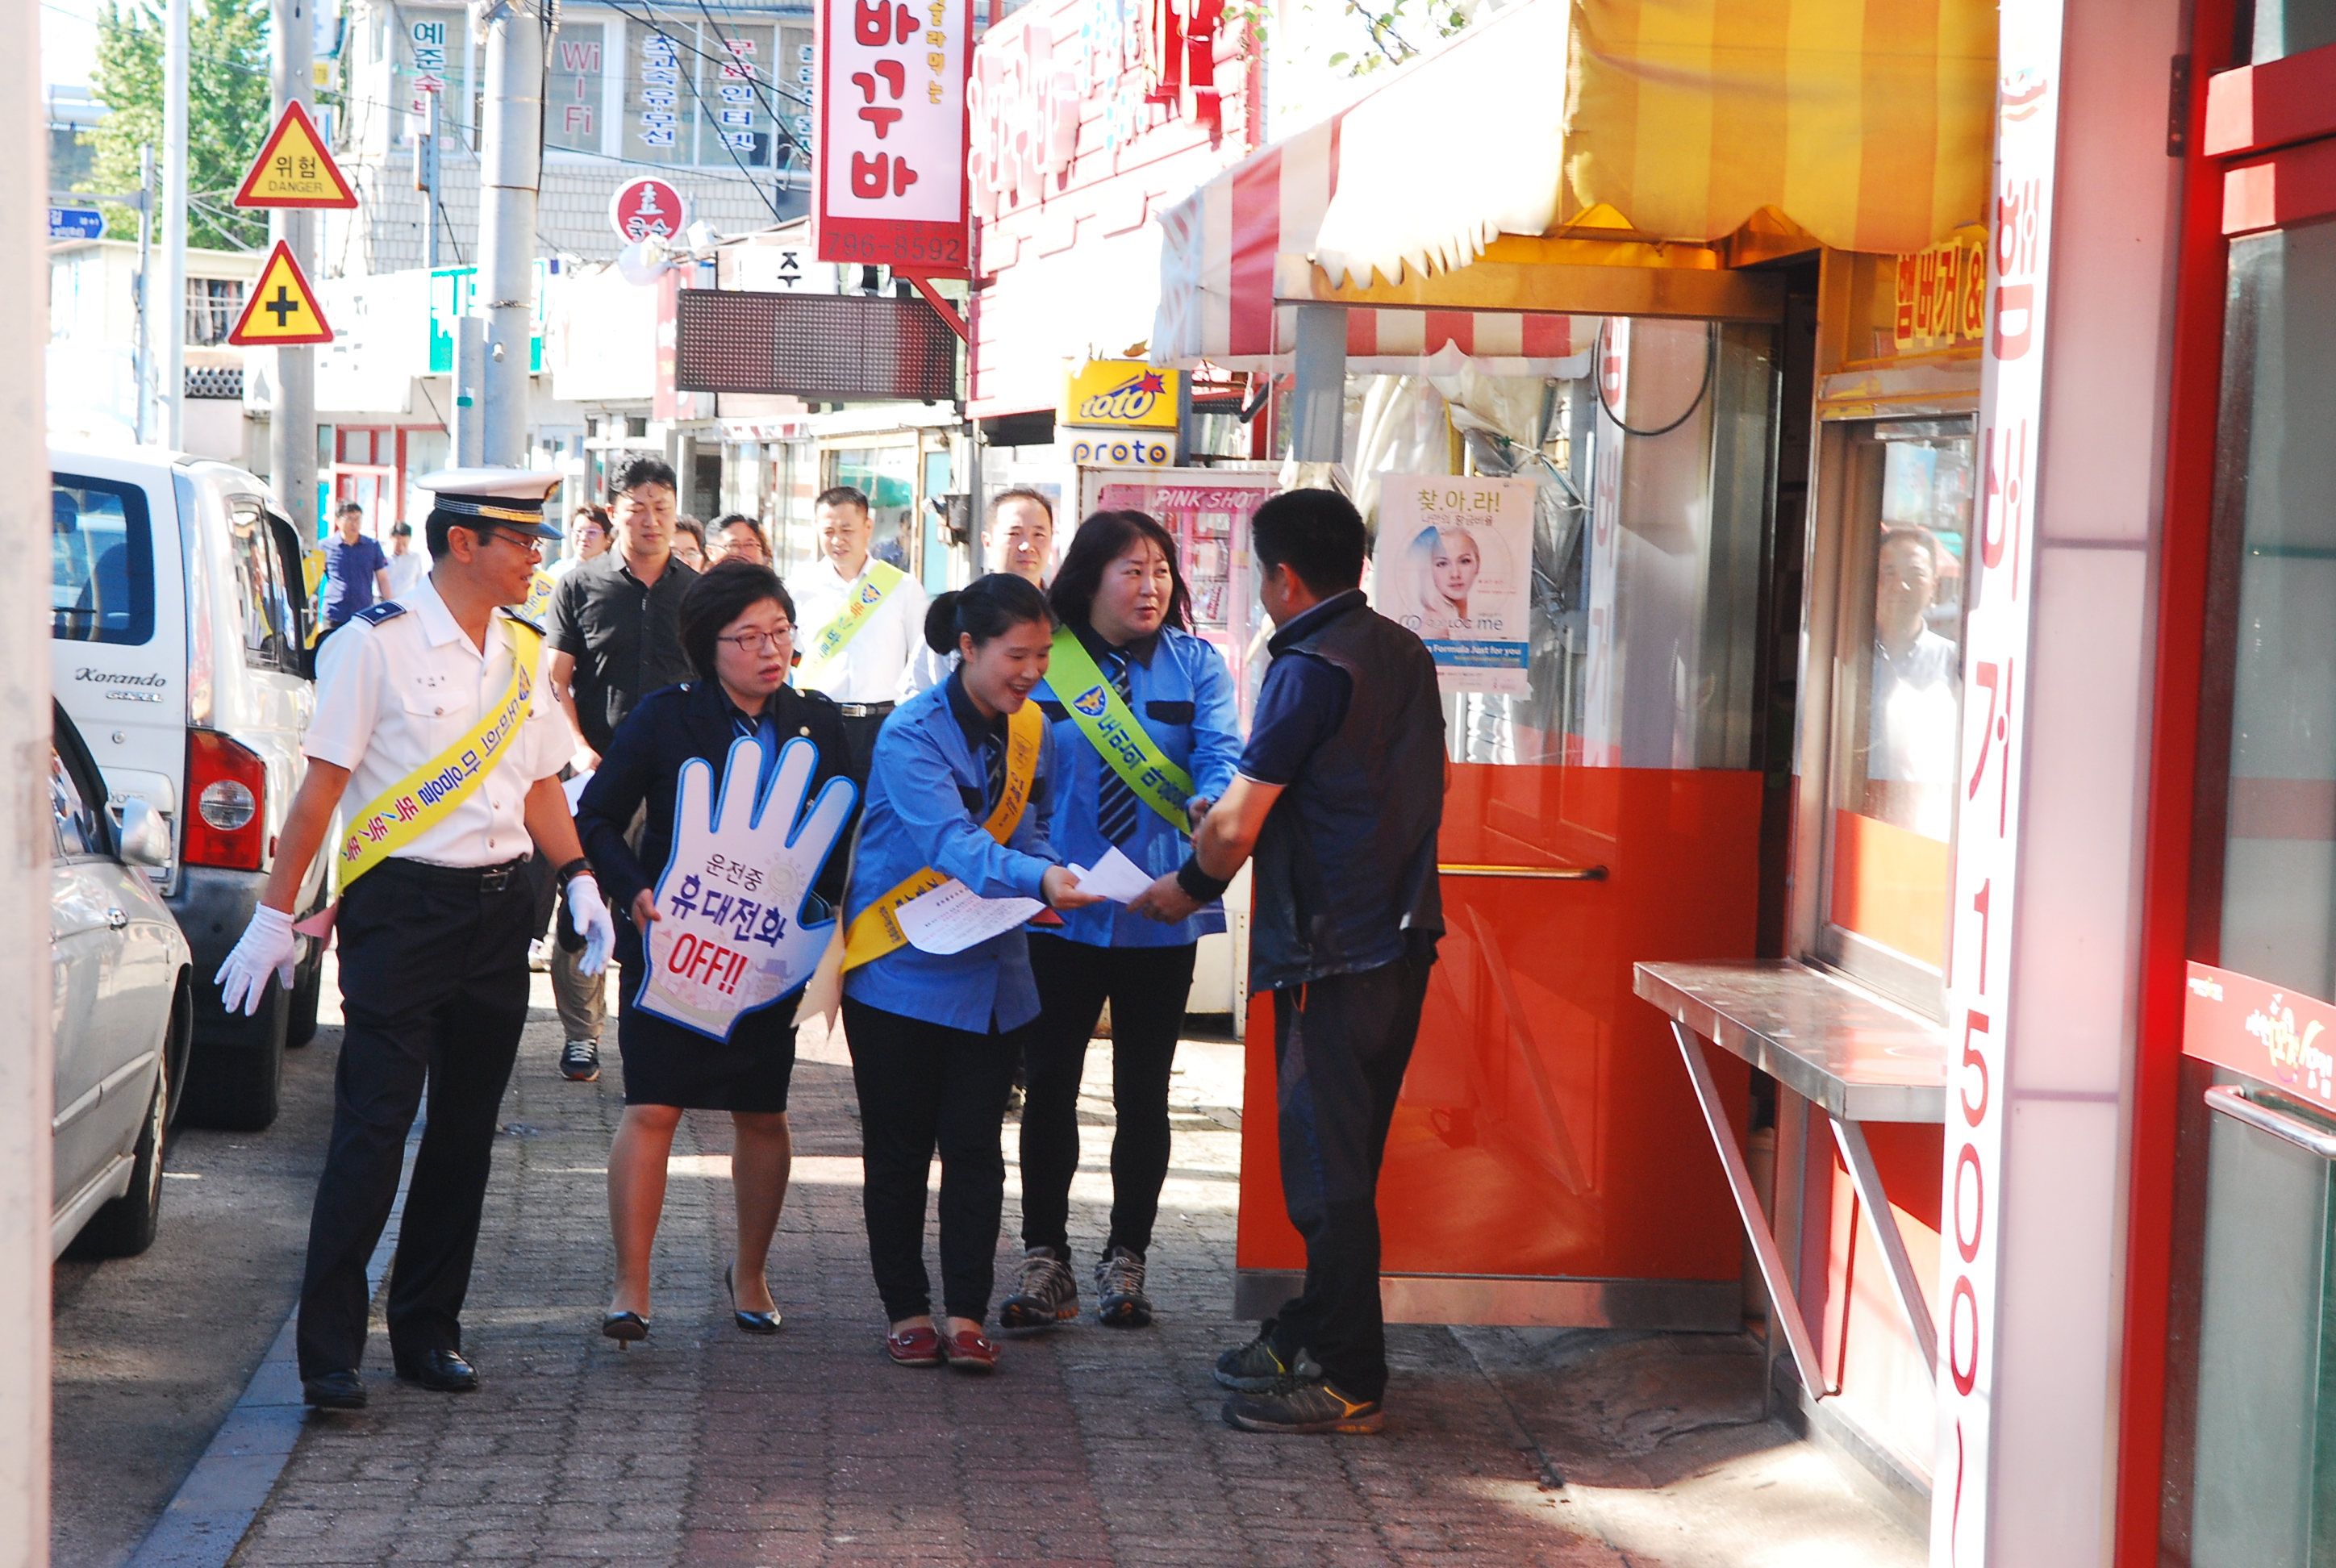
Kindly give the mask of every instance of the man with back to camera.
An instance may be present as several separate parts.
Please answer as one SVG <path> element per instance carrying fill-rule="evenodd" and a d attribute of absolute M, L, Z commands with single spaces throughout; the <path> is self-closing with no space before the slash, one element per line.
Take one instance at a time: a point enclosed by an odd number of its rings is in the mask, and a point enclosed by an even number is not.
<path fill-rule="evenodd" d="M 526 950 L 535 904 L 525 865 L 539 852 L 557 865 L 587 939 L 586 969 L 604 963 L 615 935 L 556 777 L 574 742 L 550 696 L 540 633 L 510 607 L 525 598 L 546 535 L 540 508 L 557 475 L 472 468 L 434 473 L 418 482 L 435 495 L 425 526 L 434 570 L 409 599 L 373 606 L 320 651 L 315 716 L 303 737 L 309 767 L 287 813 L 275 867 L 248 927 L 217 974 L 226 1010 L 255 1012 L 271 979 L 289 987 L 297 945 L 291 917 L 301 881 L 340 813 L 346 835 L 335 848 L 344 891 L 336 911 L 345 1018 L 329 1150 L 314 1202 L 296 1339 L 306 1403 L 326 1409 L 362 1409 L 370 1297 L 365 1270 L 396 1193 L 405 1140 L 427 1087 L 429 1114 L 406 1195 L 385 1311 L 396 1376 L 437 1392 L 473 1392 L 480 1378 L 464 1355 L 461 1324 L 503 1093 L 527 1019 L 529 982 Z"/>
<path fill-rule="evenodd" d="M 614 547 L 580 563 L 556 583 L 547 620 L 550 681 L 583 742 L 575 765 L 580 770 L 596 768 L 617 727 L 647 693 L 691 678 L 694 673 L 677 632 L 679 605 L 696 574 L 671 555 L 677 496 L 675 471 L 657 457 L 638 456 L 625 463 L 611 480 L 609 505 L 617 537 Z M 571 921 L 560 917 L 549 970 L 566 1037 L 560 1070 L 570 1081 L 595 1082 L 606 1016 L 605 976 L 579 971 Z"/>
<path fill-rule="evenodd" d="M 326 547 L 325 622 L 328 633 L 380 599 L 392 598 L 386 558 L 378 543 L 362 531 L 364 511 L 361 505 L 351 502 L 336 508 L 336 528 Z"/>
<path fill-rule="evenodd" d="M 1044 589 L 1054 560 L 1054 518 L 1051 504 L 1040 492 L 1025 487 L 1000 492 L 990 502 L 988 521 L 982 532 L 986 560 L 992 569 L 1017 575 Z M 911 695 L 940 682 L 959 665 L 958 653 L 938 654 L 927 641 L 920 641 L 910 659 L 903 678 Z"/>
<path fill-rule="evenodd" d="M 1304 490 L 1276 495 L 1259 509 L 1251 529 L 1261 602 L 1277 625 L 1251 732 L 1233 783 L 1192 833 L 1191 856 L 1128 906 L 1158 920 L 1181 920 L 1218 896 L 1255 852 L 1250 986 L 1273 995 L 1280 1170 L 1290 1218 L 1307 1243 L 1305 1287 L 1248 1345 L 1223 1353 L 1214 1376 L 1233 1393 L 1223 1419 L 1246 1431 L 1371 1433 L 1381 1429 L 1387 1375 L 1376 1197 L 1380 1164 L 1443 927 L 1436 858 L 1444 794 L 1445 732 L 1435 664 L 1418 638 L 1369 608 L 1358 588 L 1365 558 L 1365 525 L 1349 502 L 1331 491 Z"/>
<path fill-rule="evenodd" d="M 906 680 L 910 657 L 923 644 L 927 596 L 909 574 L 870 553 L 874 529 L 866 494 L 844 485 L 823 492 L 814 504 L 822 558 L 788 584 L 797 603 L 800 661 L 793 679 L 799 688 L 823 692 L 842 706 L 852 777 L 864 790 L 877 735 L 897 700 L 914 692 Z"/>

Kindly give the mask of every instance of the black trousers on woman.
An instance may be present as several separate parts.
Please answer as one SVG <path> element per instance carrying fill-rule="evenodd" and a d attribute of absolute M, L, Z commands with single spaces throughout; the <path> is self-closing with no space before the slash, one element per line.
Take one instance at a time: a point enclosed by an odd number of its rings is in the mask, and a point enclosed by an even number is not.
<path fill-rule="evenodd" d="M 1076 1105 L 1088 1044 L 1106 998 L 1113 1014 L 1113 1085 L 1116 1127 L 1111 1158 L 1114 1200 L 1106 1249 L 1121 1245 L 1141 1255 L 1148 1252 L 1171 1151 L 1167 1091 L 1195 962 L 1197 943 L 1158 947 L 1099 947 L 1034 932 L 1027 940 L 1042 1008 L 1025 1046 L 1028 1078 L 1020 1141 L 1025 1247 L 1048 1246 L 1068 1261 L 1068 1193 L 1081 1156 Z"/>
<path fill-rule="evenodd" d="M 944 1312 L 982 1323 L 989 1310 L 1003 1199 L 1002 1123 L 1014 1065 L 1029 1027 L 980 1035 L 891 1013 L 845 997 L 842 1011 L 859 1102 L 863 1145 L 863 1203 L 872 1271 L 890 1322 L 932 1311 L 923 1244 L 929 1169 L 937 1148 L 943 1167 L 939 1205 Z"/>

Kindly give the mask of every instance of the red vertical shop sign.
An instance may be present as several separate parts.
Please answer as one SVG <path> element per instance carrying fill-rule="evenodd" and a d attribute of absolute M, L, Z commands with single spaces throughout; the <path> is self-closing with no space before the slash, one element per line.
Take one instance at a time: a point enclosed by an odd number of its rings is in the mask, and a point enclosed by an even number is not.
<path fill-rule="evenodd" d="M 2004 0 L 2000 12 L 1997 147 L 1982 365 L 1981 537 L 1965 642 L 1963 727 L 1948 1006 L 1956 1050 L 1949 1085 L 1939 1302 L 1939 1446 L 1933 1488 L 1932 1563 L 1950 1568 L 1972 1568 L 1989 1561 L 1993 1525 L 1993 1419 L 2000 1368 L 2001 1215 L 2010 958 L 2015 918 L 2034 570 L 2036 477 L 2042 408 L 2062 28 L 2060 0 Z"/>
<path fill-rule="evenodd" d="M 819 260 L 881 265 L 924 277 L 968 276 L 968 141 L 966 86 L 971 61 L 971 0 L 820 0 L 814 230 Z"/>

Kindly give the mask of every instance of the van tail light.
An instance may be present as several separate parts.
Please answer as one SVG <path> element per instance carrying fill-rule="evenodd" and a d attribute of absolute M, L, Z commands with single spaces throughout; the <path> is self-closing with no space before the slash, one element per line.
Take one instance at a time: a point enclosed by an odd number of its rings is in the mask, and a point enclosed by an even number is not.
<path fill-rule="evenodd" d="M 263 869 L 268 837 L 265 805 L 266 773 L 262 759 L 250 749 L 215 731 L 190 728 L 183 852 L 186 864 L 254 871 Z"/>

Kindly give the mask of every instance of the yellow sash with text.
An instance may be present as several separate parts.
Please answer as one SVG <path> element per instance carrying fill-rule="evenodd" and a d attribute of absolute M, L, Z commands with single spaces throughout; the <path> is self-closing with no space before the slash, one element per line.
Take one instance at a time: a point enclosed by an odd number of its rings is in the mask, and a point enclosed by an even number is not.
<path fill-rule="evenodd" d="M 838 657 L 908 574 L 881 560 L 871 559 L 864 580 L 827 624 L 815 634 L 799 671 L 798 685 L 814 676 L 827 664 Z"/>
<path fill-rule="evenodd" d="M 481 723 L 405 777 L 393 784 L 355 815 L 336 855 L 342 891 L 436 823 L 474 792 L 503 755 L 528 712 L 542 642 L 540 632 L 508 617 L 501 620 L 512 647 L 511 681 Z"/>
<path fill-rule="evenodd" d="M 1008 842 L 1028 803 L 1046 721 L 1036 703 L 1027 702 L 1008 717 L 1004 784 L 999 797 L 982 826 L 1001 845 Z M 887 955 L 908 943 L 895 912 L 899 907 L 949 880 L 944 873 L 927 866 L 899 883 L 852 919 L 846 935 L 842 968 L 847 970 Z"/>

